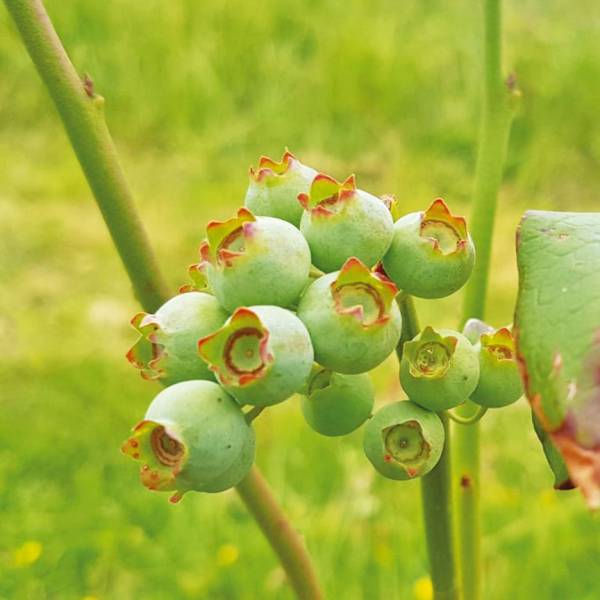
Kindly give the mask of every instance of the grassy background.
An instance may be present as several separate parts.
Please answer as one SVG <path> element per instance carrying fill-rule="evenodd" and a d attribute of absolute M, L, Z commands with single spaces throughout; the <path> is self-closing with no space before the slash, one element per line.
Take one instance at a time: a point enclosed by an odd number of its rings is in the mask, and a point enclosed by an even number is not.
<path fill-rule="evenodd" d="M 360 185 L 376 193 L 394 192 L 406 211 L 419 209 L 441 194 L 457 212 L 468 210 L 476 140 L 480 52 L 479 2 L 320 0 L 224 0 L 220 2 L 108 0 L 103 2 L 47 0 L 47 6 L 79 70 L 90 73 L 107 102 L 107 114 L 140 207 L 174 291 L 184 280 L 208 219 L 227 217 L 242 200 L 248 167 L 262 153 L 279 155 L 286 144 L 306 162 L 341 178 L 355 171 Z M 173 508 L 162 495 L 150 495 L 137 483 L 136 466 L 119 454 L 118 447 L 157 389 L 142 381 L 122 357 L 135 337 L 127 322 L 138 307 L 54 111 L 3 9 L 0 13 L 0 295 L 0 599 L 224 599 L 291 598 L 272 554 L 234 494 L 190 496 Z M 513 133 L 496 234 L 489 317 L 497 326 L 510 321 L 516 290 L 513 231 L 525 208 L 593 210 L 600 181 L 600 129 L 597 118 L 600 93 L 600 14 L 593 0 L 576 0 L 567 10 L 559 0 L 508 1 L 505 14 L 507 61 L 518 75 L 525 99 Z M 362 457 L 360 433 L 338 441 L 322 438 L 306 429 L 294 398 L 258 419 L 259 462 L 289 515 L 305 535 L 330 598 L 426 600 L 426 563 L 416 482 L 397 484 L 376 476 Z M 599 598 L 600 522 L 588 514 L 577 492 L 557 494 L 529 424 L 528 409 L 523 401 L 484 420 L 483 509 L 486 598 L 588 600 Z M 455 325 L 460 302 L 458 297 L 418 304 L 424 323 Z M 381 403 L 400 393 L 392 361 L 375 371 Z"/>

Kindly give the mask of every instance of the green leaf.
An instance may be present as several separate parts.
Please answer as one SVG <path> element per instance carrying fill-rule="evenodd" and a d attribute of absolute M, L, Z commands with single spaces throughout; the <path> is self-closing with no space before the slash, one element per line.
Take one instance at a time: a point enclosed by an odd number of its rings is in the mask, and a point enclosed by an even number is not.
<path fill-rule="evenodd" d="M 572 483 L 581 489 L 589 505 L 594 508 L 600 508 L 600 213 L 563 213 L 528 211 L 522 220 L 517 237 L 517 248 L 519 272 L 519 293 L 515 318 L 517 350 L 527 395 L 540 428 L 548 436 L 542 436 L 546 450 L 550 442 L 562 457 Z M 559 479 L 562 465 L 554 460 L 550 463 Z"/>

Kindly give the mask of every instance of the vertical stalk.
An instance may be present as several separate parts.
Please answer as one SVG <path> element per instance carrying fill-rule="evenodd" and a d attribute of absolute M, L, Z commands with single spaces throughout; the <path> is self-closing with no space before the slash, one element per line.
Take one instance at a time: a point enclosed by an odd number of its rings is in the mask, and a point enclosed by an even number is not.
<path fill-rule="evenodd" d="M 79 78 L 40 0 L 4 0 L 28 51 L 57 108 L 70 140 L 128 274 L 138 299 L 145 310 L 152 312 L 168 299 L 169 294 L 143 226 L 136 210 L 103 115 L 103 99 L 94 92 L 91 80 Z M 322 597 L 310 558 L 298 534 L 294 531 L 258 469 L 254 467 L 236 489 L 280 559 L 292 586 L 301 600 L 318 600 Z"/>
<path fill-rule="evenodd" d="M 462 322 L 472 317 L 483 318 L 487 291 L 494 224 L 498 192 L 502 177 L 510 129 L 518 96 L 513 77 L 503 82 L 501 59 L 501 0 L 483 0 L 484 33 L 483 54 L 484 61 L 480 135 L 473 194 L 473 205 L 470 223 L 470 229 L 477 251 L 476 265 L 465 291 Z M 453 437 L 454 447 L 454 483 L 459 545 L 459 560 L 464 600 L 478 600 L 481 596 L 480 515 L 479 511 L 480 469 L 479 423 L 468 426 L 455 425 Z M 473 412 L 472 403 L 468 402 L 457 410 L 457 414 L 465 416 Z"/>
<path fill-rule="evenodd" d="M 452 497 L 450 447 L 450 435 L 448 419 L 445 413 L 440 413 L 446 435 L 444 448 L 439 461 L 432 471 L 421 478 L 421 494 L 426 538 L 434 600 L 458 600 L 459 594 L 454 545 L 452 510 Z M 401 360 L 404 343 L 417 335 L 420 329 L 413 299 L 410 295 L 403 294 L 397 299 L 403 319 L 402 336 L 396 352 Z"/>

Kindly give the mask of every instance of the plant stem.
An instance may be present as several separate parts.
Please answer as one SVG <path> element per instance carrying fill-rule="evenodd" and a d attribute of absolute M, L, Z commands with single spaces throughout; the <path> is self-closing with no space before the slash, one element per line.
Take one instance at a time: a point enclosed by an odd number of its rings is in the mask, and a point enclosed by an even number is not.
<path fill-rule="evenodd" d="M 466 288 L 463 309 L 463 323 L 469 318 L 483 318 L 487 291 L 494 224 L 498 192 L 501 181 L 510 129 L 519 95 L 512 77 L 505 83 L 502 78 L 501 53 L 501 0 L 483 0 L 484 32 L 484 74 L 479 147 L 475 172 L 472 215 L 470 221 L 470 230 L 477 250 L 477 259 L 474 271 Z M 479 486 L 480 456 L 479 443 L 479 424 L 454 426 L 454 487 L 457 506 L 457 521 L 459 536 L 459 552 L 464 600 L 478 600 L 481 594 L 481 580 Z M 465 416 L 473 412 L 473 403 L 467 402 L 456 411 L 459 416 Z"/>
<path fill-rule="evenodd" d="M 4 0 L 6 5 L 16 24 L 25 45 L 57 108 L 74 149 L 132 283 L 137 298 L 145 310 L 153 312 L 168 299 L 169 293 L 141 221 L 137 213 L 103 114 L 103 99 L 94 93 L 91 80 L 79 78 L 40 0 Z M 302 599 L 317 599 L 321 597 L 309 555 L 274 498 L 266 482 L 257 468 L 253 467 L 252 471 L 236 489 L 280 558 L 292 585 Z"/>
<path fill-rule="evenodd" d="M 432 584 L 434 593 L 434 600 L 458 600 L 459 596 L 456 568 L 453 531 L 450 444 L 450 433 L 448 425 L 448 417 L 443 413 L 439 413 L 446 433 L 444 447 L 440 460 L 431 472 L 421 478 L 421 491 L 424 521 Z M 420 328 L 412 296 L 403 294 L 397 299 L 403 319 L 402 336 L 396 352 L 400 360 L 402 355 L 403 344 L 417 335 Z"/>
<path fill-rule="evenodd" d="M 317 578 L 301 537 L 290 525 L 280 507 L 276 504 L 264 479 L 256 467 L 253 467 L 248 476 L 238 485 L 237 490 L 244 503 L 255 519 L 277 555 L 298 598 L 305 600 L 317 600 L 322 598 Z"/>

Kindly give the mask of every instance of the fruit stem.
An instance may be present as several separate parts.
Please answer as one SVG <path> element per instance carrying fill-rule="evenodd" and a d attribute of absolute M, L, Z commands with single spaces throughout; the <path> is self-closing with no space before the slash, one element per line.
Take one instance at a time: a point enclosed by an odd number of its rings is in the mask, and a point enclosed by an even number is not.
<path fill-rule="evenodd" d="M 266 407 L 256 406 L 246 412 L 245 414 L 245 418 L 247 423 L 249 424 L 253 422 L 263 411 Z"/>
<path fill-rule="evenodd" d="M 483 319 L 487 289 L 497 197 L 503 171 L 510 130 L 520 95 L 513 75 L 503 82 L 501 60 L 501 0 L 483 0 L 483 85 L 481 107 L 480 133 L 473 192 L 473 206 L 470 221 L 470 230 L 476 247 L 477 257 L 475 268 L 466 288 L 464 299 L 462 319 L 463 324 L 469 317 Z M 479 600 L 481 593 L 480 519 L 479 510 L 479 484 L 480 472 L 479 425 L 454 426 L 454 485 L 459 543 L 459 560 L 464 600 Z M 456 411 L 459 416 L 466 416 L 472 412 L 473 404 L 468 401 Z"/>
<path fill-rule="evenodd" d="M 145 231 L 134 205 L 132 196 L 117 156 L 114 145 L 104 119 L 103 98 L 95 93 L 91 79 L 87 75 L 81 79 L 73 66 L 40 0 L 5 0 L 6 5 L 16 24 L 25 45 L 59 113 L 70 140 L 123 263 L 131 280 L 136 297 L 148 312 L 154 312 L 168 296 L 168 287 L 162 276 Z"/>
<path fill-rule="evenodd" d="M 103 99 L 94 92 L 91 80 L 87 77 L 80 79 L 65 50 L 41 1 L 37 0 L 4 0 L 8 10 L 16 24 L 24 44 L 55 104 L 115 245 L 120 255 L 139 302 L 147 312 L 153 312 L 169 298 L 168 289 L 135 206 L 116 153 L 115 147 L 105 122 L 102 108 Z M 258 468 L 254 468 L 236 489 L 275 550 L 299 598 L 313 600 L 321 597 L 308 553 L 277 503 Z"/>
<path fill-rule="evenodd" d="M 463 425 L 472 425 L 476 423 L 481 420 L 488 410 L 487 407 L 476 405 L 476 410 L 469 416 L 462 416 L 455 413 L 454 414 L 452 410 L 448 410 L 447 413 L 448 417 L 454 422 Z"/>
<path fill-rule="evenodd" d="M 310 560 L 301 536 L 293 529 L 278 505 L 276 504 L 264 478 L 256 467 L 252 467 L 251 471 L 237 487 L 237 491 L 251 514 L 252 514 L 277 555 L 298 598 L 304 600 L 320 600 L 323 596 L 313 566 Z"/>
<path fill-rule="evenodd" d="M 459 593 L 455 557 L 453 529 L 450 447 L 450 435 L 448 418 L 444 412 L 439 414 L 445 429 L 445 445 L 439 461 L 432 471 L 421 478 L 421 492 L 424 522 L 433 591 L 435 600 L 459 600 Z M 396 352 L 400 360 L 402 355 L 402 347 L 405 342 L 414 338 L 419 333 L 419 324 L 413 300 L 410 295 L 402 293 L 397 299 L 403 319 L 402 336 Z"/>

